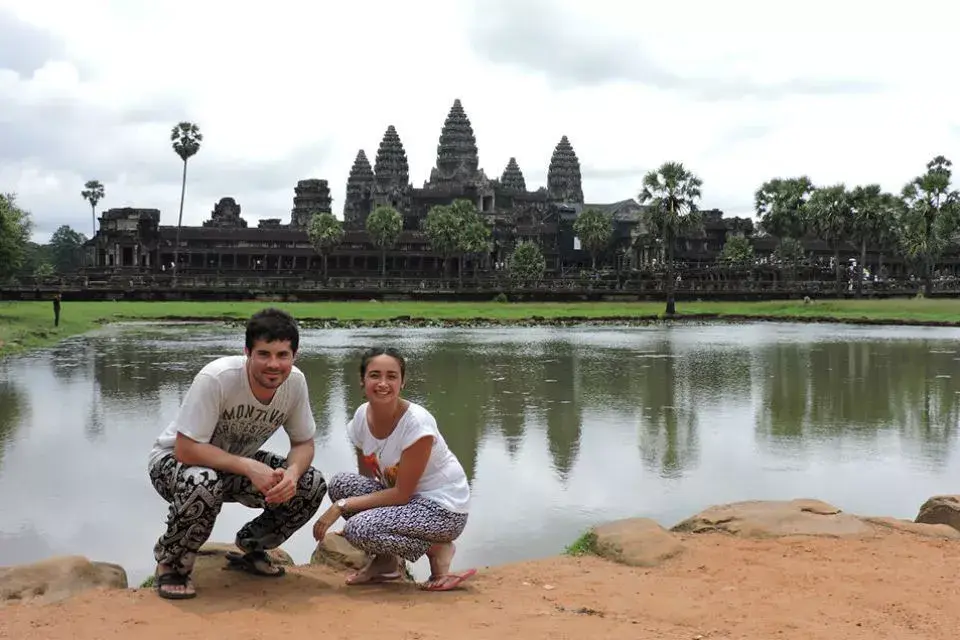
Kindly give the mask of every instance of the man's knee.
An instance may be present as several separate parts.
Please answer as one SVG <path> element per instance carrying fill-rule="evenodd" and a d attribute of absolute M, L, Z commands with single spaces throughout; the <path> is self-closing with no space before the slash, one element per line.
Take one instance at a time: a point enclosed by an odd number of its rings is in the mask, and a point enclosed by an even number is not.
<path fill-rule="evenodd" d="M 224 483 L 222 475 L 217 471 L 211 468 L 198 466 L 186 466 L 180 471 L 175 488 L 175 493 L 181 501 L 186 501 L 199 492 L 203 495 L 204 501 L 210 504 L 223 502 L 224 492 Z"/>
<path fill-rule="evenodd" d="M 317 468 L 310 466 L 303 472 L 297 485 L 297 494 L 305 498 L 312 504 L 318 507 L 323 500 L 328 490 L 328 485 L 323 475 Z"/>

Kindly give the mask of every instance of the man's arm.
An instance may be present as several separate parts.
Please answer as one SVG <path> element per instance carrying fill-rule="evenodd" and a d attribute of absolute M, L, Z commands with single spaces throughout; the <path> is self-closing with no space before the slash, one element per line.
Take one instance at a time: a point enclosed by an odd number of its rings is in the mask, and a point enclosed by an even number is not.
<path fill-rule="evenodd" d="M 252 459 L 231 454 L 214 445 L 198 442 L 187 436 L 182 432 L 178 432 L 176 438 L 174 449 L 174 455 L 179 462 L 186 465 L 207 467 L 228 473 L 248 476 Z"/>
<path fill-rule="evenodd" d="M 312 463 L 314 458 L 315 446 L 312 438 L 301 442 L 291 442 L 291 448 L 287 458 L 287 467 L 288 473 L 292 474 L 295 481 L 298 481 L 303 474 Z"/>

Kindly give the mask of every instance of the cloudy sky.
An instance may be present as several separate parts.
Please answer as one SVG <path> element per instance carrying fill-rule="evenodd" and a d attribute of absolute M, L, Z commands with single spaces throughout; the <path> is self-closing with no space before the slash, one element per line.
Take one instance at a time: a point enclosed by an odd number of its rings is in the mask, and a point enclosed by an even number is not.
<path fill-rule="evenodd" d="M 669 159 L 682 161 L 704 179 L 703 206 L 721 208 L 729 215 L 752 215 L 752 192 L 767 178 L 807 173 L 817 184 L 875 182 L 896 191 L 937 153 L 960 160 L 960 85 L 955 78 L 960 55 L 950 31 L 960 22 L 960 3 L 949 0 L 870 2 L 863 0 L 784 2 L 689 0 L 683 3 L 562 0 L 373 0 L 338 3 L 143 0 L 0 0 L 0 190 L 17 193 L 21 204 L 32 212 L 39 242 L 64 223 L 89 235 L 92 220 L 79 194 L 86 179 L 101 179 L 108 193 L 101 207 L 159 207 L 165 224 L 176 224 L 182 166 L 170 147 L 169 128 L 184 118 L 198 123 L 205 137 L 203 149 L 190 162 L 184 223 L 199 224 L 222 196 L 235 196 L 251 226 L 264 217 L 289 218 L 296 180 L 313 176 L 330 180 L 337 216 L 342 214 L 344 185 L 357 149 L 364 148 L 372 162 L 386 126 L 395 124 L 407 150 L 414 186 L 421 186 L 434 163 L 440 127 L 454 99 L 460 97 L 477 133 L 481 165 L 491 177 L 499 176 L 510 156 L 516 156 L 531 188 L 544 184 L 550 155 L 561 135 L 568 135 L 581 161 L 587 202 L 609 202 L 636 196 L 644 173 Z"/>

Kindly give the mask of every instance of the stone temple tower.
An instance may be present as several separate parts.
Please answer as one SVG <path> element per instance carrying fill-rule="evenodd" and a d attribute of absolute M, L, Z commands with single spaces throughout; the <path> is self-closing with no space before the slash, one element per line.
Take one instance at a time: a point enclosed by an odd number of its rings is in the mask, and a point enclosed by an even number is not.
<path fill-rule="evenodd" d="M 328 181 L 320 179 L 307 179 L 298 181 L 293 201 L 294 205 L 291 214 L 291 226 L 297 228 L 306 228 L 309 224 L 311 217 L 316 213 L 331 212 L 332 201 Z"/>
<path fill-rule="evenodd" d="M 386 131 L 379 146 L 374 166 L 375 182 L 378 190 L 384 190 L 393 187 L 406 187 L 409 183 L 409 167 L 407 157 L 401 140 L 394 126 L 390 125 Z"/>
<path fill-rule="evenodd" d="M 436 168 L 431 172 L 430 183 L 456 182 L 462 183 L 475 178 L 479 168 L 478 149 L 472 125 L 463 108 L 460 99 L 455 99 L 442 128 L 437 149 Z"/>
<path fill-rule="evenodd" d="M 374 178 L 375 184 L 373 208 L 384 205 L 392 207 L 402 214 L 409 211 L 410 203 L 409 165 L 405 150 L 398 134 L 394 126 L 390 125 L 387 129 L 379 146 L 374 166 Z"/>
<path fill-rule="evenodd" d="M 359 228 L 364 226 L 367 216 L 371 210 L 375 181 L 374 172 L 364 150 L 360 149 L 349 174 L 346 187 L 344 209 L 344 225 L 348 228 Z"/>
<path fill-rule="evenodd" d="M 511 157 L 501 177 L 500 181 L 503 188 L 515 191 L 526 192 L 526 186 L 523 174 L 515 158 Z"/>
<path fill-rule="evenodd" d="M 553 152 L 548 170 L 547 185 L 548 193 L 551 200 L 558 202 L 583 204 L 584 200 L 580 163 L 573 148 L 566 135 L 563 135 Z"/>

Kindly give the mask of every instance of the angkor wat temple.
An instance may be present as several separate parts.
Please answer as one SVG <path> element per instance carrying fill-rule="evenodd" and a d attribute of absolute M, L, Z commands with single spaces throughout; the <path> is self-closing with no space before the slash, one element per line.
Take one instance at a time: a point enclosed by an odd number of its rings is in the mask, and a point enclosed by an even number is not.
<path fill-rule="evenodd" d="M 590 259 L 575 237 L 572 225 L 581 211 L 592 207 L 610 213 L 615 226 L 613 243 L 598 263 L 616 268 L 643 263 L 651 246 L 642 219 L 642 207 L 632 198 L 605 204 L 585 204 L 580 162 L 569 139 L 562 135 L 550 157 L 546 185 L 530 191 L 516 158 L 510 158 L 499 178 L 489 178 L 480 166 L 477 142 L 471 123 L 458 98 L 453 105 L 441 129 L 435 165 L 420 189 L 411 184 L 408 160 L 399 132 L 391 124 L 384 134 L 372 166 L 364 149 L 358 151 L 347 181 L 342 213 L 345 231 L 343 241 L 328 257 L 329 276 L 379 274 L 380 252 L 365 232 L 366 217 L 379 205 L 393 206 L 403 216 L 403 233 L 387 255 L 387 274 L 408 277 L 429 277 L 441 274 L 443 259 L 432 250 L 420 224 L 431 207 L 469 198 L 492 226 L 492 252 L 466 267 L 489 271 L 502 267 L 518 240 L 537 241 L 547 261 L 548 274 L 568 273 L 590 265 Z M 323 179 L 302 179 L 296 184 L 289 223 L 277 217 L 261 220 L 256 228 L 249 228 L 234 197 L 225 197 L 215 204 L 209 219 L 199 226 L 181 228 L 179 257 L 181 273 L 206 273 L 220 271 L 260 271 L 286 273 L 320 269 L 320 259 L 308 240 L 306 228 L 313 213 L 333 211 L 329 183 Z M 155 272 L 168 271 L 174 262 L 176 225 L 161 225 L 158 209 L 123 208 L 106 210 L 100 218 L 100 230 L 93 240 L 93 269 Z M 719 254 L 729 228 L 753 227 L 750 220 L 724 219 L 720 210 L 704 211 L 704 230 L 694 237 L 678 238 L 677 259 L 709 260 Z"/>

